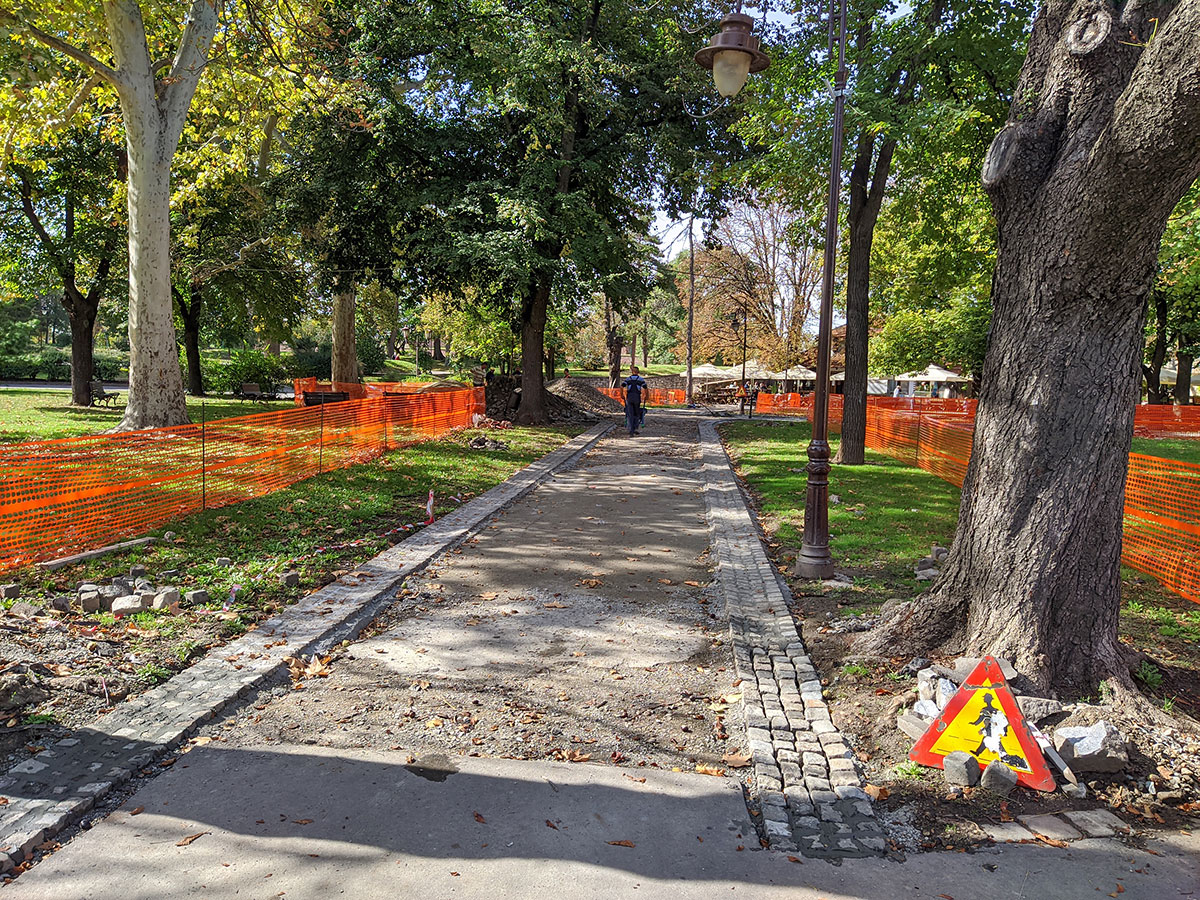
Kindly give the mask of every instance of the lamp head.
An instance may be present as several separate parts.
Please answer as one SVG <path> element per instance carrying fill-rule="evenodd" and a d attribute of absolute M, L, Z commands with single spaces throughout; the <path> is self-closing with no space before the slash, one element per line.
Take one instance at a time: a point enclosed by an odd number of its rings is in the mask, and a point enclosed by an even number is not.
<path fill-rule="evenodd" d="M 712 71 L 713 79 L 719 93 L 724 97 L 733 97 L 742 89 L 749 74 L 765 70 L 770 64 L 769 57 L 759 49 L 759 38 L 751 33 L 754 19 L 742 12 L 731 12 L 721 21 L 719 33 L 712 38 L 709 46 L 702 49 L 694 57 L 698 64 Z"/>

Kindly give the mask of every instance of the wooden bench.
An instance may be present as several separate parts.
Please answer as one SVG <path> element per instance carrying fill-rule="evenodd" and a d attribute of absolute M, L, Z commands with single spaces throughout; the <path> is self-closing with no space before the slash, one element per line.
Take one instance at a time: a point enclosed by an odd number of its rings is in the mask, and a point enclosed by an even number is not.
<path fill-rule="evenodd" d="M 272 390 L 263 391 L 258 383 L 243 383 L 236 395 L 242 400 L 248 400 L 266 403 L 269 400 L 276 399 L 276 396 Z"/>
<path fill-rule="evenodd" d="M 102 404 L 111 408 L 120 398 L 120 394 L 106 391 L 102 382 L 98 381 L 94 381 L 89 384 L 90 405 Z"/>
<path fill-rule="evenodd" d="M 325 391 L 303 391 L 303 406 L 313 406 L 348 401 L 349 399 L 349 392 Z"/>

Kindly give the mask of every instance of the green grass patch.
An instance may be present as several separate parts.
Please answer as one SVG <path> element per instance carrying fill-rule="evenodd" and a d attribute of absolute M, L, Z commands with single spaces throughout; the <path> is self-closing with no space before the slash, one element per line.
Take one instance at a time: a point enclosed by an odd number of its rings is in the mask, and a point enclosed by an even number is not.
<path fill-rule="evenodd" d="M 1182 461 L 1187 463 L 1200 464 L 1200 439 L 1190 438 L 1147 438 L 1133 437 L 1132 452 L 1145 455 Z"/>
<path fill-rule="evenodd" d="M 111 409 L 103 407 L 78 408 L 70 406 L 71 394 L 66 390 L 2 389 L 0 393 L 0 442 L 9 443 L 54 439 L 101 433 L 118 425 L 124 413 L 123 404 L 128 391 L 120 391 L 122 403 Z M 200 398 L 187 396 L 187 404 L 190 417 L 197 425 L 201 420 L 202 410 L 207 421 L 248 415 L 269 410 L 277 410 L 290 407 L 292 401 L 274 401 L 266 405 L 218 397 Z"/>

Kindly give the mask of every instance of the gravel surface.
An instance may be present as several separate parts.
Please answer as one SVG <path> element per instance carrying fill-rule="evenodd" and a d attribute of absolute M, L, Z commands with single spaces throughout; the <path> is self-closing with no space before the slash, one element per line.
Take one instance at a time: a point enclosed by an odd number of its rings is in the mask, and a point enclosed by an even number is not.
<path fill-rule="evenodd" d="M 361 638 L 251 705 L 212 727 L 210 733 L 237 745 L 283 742 L 407 751 L 415 759 L 445 753 L 698 770 L 735 775 L 744 762 L 744 727 L 736 717 L 737 686 L 721 608 L 709 586 L 708 539 L 693 423 L 667 424 L 653 436 L 607 438 L 575 469 L 561 474 L 483 529 L 480 535 L 407 584 L 396 601 Z"/>
<path fill-rule="evenodd" d="M 625 408 L 619 401 L 600 392 L 596 388 L 573 379 L 563 378 L 547 384 L 547 389 L 555 395 L 569 400 L 578 406 L 600 415 L 623 414 Z"/>

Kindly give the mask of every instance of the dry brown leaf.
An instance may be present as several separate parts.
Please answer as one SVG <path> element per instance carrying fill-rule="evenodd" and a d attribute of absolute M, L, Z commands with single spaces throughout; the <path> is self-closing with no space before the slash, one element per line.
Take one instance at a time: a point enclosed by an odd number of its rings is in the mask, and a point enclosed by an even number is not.
<path fill-rule="evenodd" d="M 878 801 L 887 799 L 890 793 L 889 788 L 871 784 L 867 784 L 863 789 L 873 800 Z"/>
<path fill-rule="evenodd" d="M 312 824 L 314 820 L 307 818 L 302 819 L 294 820 L 293 821 L 294 824 L 303 825 Z"/>
<path fill-rule="evenodd" d="M 1034 835 L 1039 841 L 1051 846 L 1059 848 L 1065 848 L 1069 847 L 1069 843 L 1065 841 L 1054 839 L 1042 834 L 1034 832 Z"/>
<path fill-rule="evenodd" d="M 131 810 L 129 814 L 132 816 L 138 815 L 144 811 L 144 806 L 139 806 Z"/>
<path fill-rule="evenodd" d="M 696 587 L 701 587 L 702 585 L 700 582 L 692 580 L 687 580 L 683 582 L 686 585 Z"/>
<path fill-rule="evenodd" d="M 475 811 L 473 816 L 475 821 L 481 824 L 486 824 L 486 820 L 484 816 L 477 811 Z"/>
<path fill-rule="evenodd" d="M 204 831 L 185 837 L 176 843 L 176 846 L 181 847 L 185 847 L 190 845 L 200 837 L 212 833 L 208 831 Z"/>
<path fill-rule="evenodd" d="M 627 774 L 623 773 L 624 777 L 636 783 L 646 783 L 646 777 L 636 778 Z"/>
<path fill-rule="evenodd" d="M 743 768 L 751 765 L 752 759 L 751 755 L 737 752 L 729 752 L 722 757 L 722 761 L 727 764 L 730 768 Z"/>
<path fill-rule="evenodd" d="M 558 827 L 552 821 L 547 819 L 545 822 L 546 826 L 557 831 Z"/>
<path fill-rule="evenodd" d="M 433 717 L 425 723 L 425 728 L 438 728 L 444 726 L 444 721 L 439 717 Z"/>
<path fill-rule="evenodd" d="M 555 602 L 548 603 L 543 603 L 544 608 L 553 609 L 565 609 L 570 607 L 566 604 Z"/>
<path fill-rule="evenodd" d="M 659 578 L 658 583 L 666 585 L 672 585 L 673 581 L 670 579 L 663 578 Z"/>
<path fill-rule="evenodd" d="M 565 755 L 565 757 L 568 761 L 575 762 L 583 762 L 591 759 L 591 755 L 582 753 L 574 749 L 570 749 Z"/>
<path fill-rule="evenodd" d="M 799 864 L 803 864 L 803 861 L 799 858 L 795 856 L 789 856 L 787 857 L 788 861 Z"/>
<path fill-rule="evenodd" d="M 594 578 L 590 578 L 588 579 L 582 579 L 579 583 L 580 585 L 592 588 L 597 588 L 605 584 L 602 580 Z"/>
<path fill-rule="evenodd" d="M 616 841 L 609 841 L 605 843 L 614 846 L 618 846 L 622 847 L 633 848 L 636 846 L 633 842 L 626 840 L 620 840 Z"/>
<path fill-rule="evenodd" d="M 698 763 L 695 767 L 695 771 L 701 774 L 717 777 L 723 777 L 726 773 L 724 769 L 713 765 L 702 763 Z"/>

